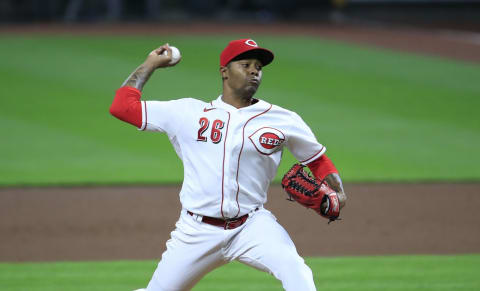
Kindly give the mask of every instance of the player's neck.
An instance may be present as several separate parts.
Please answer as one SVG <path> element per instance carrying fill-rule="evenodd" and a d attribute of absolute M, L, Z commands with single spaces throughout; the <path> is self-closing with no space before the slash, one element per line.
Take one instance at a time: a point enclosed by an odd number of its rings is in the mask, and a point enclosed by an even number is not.
<path fill-rule="evenodd" d="M 254 93 L 255 92 L 247 91 L 243 91 L 239 92 L 232 90 L 228 87 L 224 87 L 223 90 L 222 98 L 223 102 L 224 102 L 233 106 L 236 108 L 241 108 L 246 107 L 251 105 L 254 99 L 253 97 Z"/>
<path fill-rule="evenodd" d="M 241 108 L 249 106 L 252 104 L 253 98 L 251 97 L 237 97 L 230 95 L 222 95 L 222 101 L 233 106 L 238 109 Z"/>

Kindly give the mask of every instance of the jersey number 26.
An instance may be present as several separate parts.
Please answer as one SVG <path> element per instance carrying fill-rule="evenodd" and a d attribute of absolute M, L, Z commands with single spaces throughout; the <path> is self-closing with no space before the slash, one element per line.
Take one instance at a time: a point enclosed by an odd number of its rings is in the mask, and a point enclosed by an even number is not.
<path fill-rule="evenodd" d="M 217 119 L 213 121 L 210 136 L 211 141 L 216 144 L 220 142 L 222 138 L 222 134 L 221 130 L 224 126 L 224 122 L 220 120 Z M 197 141 L 207 142 L 208 138 L 204 135 L 205 133 L 208 129 L 210 125 L 210 121 L 205 117 L 201 117 L 199 121 L 200 127 L 198 131 L 198 136 Z"/>

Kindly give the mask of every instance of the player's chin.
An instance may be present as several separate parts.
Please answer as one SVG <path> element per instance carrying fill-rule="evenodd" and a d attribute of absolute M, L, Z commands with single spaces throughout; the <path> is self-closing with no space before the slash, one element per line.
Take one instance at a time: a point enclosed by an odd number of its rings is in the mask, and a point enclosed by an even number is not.
<path fill-rule="evenodd" d="M 258 88 L 258 84 L 250 84 L 245 87 L 245 91 L 252 95 L 255 94 Z"/>

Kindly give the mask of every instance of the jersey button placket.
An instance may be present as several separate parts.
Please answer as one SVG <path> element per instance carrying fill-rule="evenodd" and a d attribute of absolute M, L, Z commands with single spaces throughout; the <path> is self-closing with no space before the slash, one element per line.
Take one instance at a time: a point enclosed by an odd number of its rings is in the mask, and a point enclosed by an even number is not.
<path fill-rule="evenodd" d="M 234 119 L 233 114 L 230 114 L 230 118 L 228 126 L 228 137 L 224 139 L 225 154 L 224 152 L 223 184 L 223 194 L 222 213 L 224 217 L 229 217 L 232 215 L 231 196 L 231 190 L 232 186 L 231 175 L 230 171 L 232 159 L 231 152 L 231 148 L 235 138 L 234 131 L 232 131 L 234 127 Z"/>
<path fill-rule="evenodd" d="M 237 215 L 240 211 L 237 199 L 237 193 L 239 190 L 238 180 L 237 178 L 239 162 L 239 158 L 241 154 L 243 137 L 242 139 L 243 128 L 245 121 L 240 111 L 236 114 L 235 133 L 234 144 L 232 145 L 231 154 L 230 172 L 231 178 L 231 197 L 232 209 L 233 215 Z"/>
<path fill-rule="evenodd" d="M 237 185 L 236 184 L 236 168 L 237 160 L 236 150 L 238 142 L 238 116 L 235 111 L 231 113 L 229 135 L 229 139 L 226 146 L 226 154 L 228 157 L 228 164 L 226 164 L 225 171 L 227 183 L 228 186 L 224 189 L 225 198 L 224 205 L 224 214 L 229 217 L 233 217 L 237 213 L 236 194 Z"/>

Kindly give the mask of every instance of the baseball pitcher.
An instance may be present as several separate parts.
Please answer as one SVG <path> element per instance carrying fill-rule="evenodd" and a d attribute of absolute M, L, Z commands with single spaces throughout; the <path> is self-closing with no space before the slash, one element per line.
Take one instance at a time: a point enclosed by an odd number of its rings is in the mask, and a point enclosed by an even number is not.
<path fill-rule="evenodd" d="M 331 221 L 338 219 L 341 208 L 345 205 L 346 199 L 341 180 L 334 165 L 325 154 L 326 148 L 318 142 L 311 130 L 296 113 L 253 97 L 262 82 L 263 68 L 273 61 L 275 55 L 269 50 L 261 47 L 252 39 L 232 40 L 220 54 L 220 74 L 223 84 L 223 93 L 210 102 L 189 98 L 166 101 L 141 101 L 142 89 L 155 70 L 176 65 L 181 59 L 172 61 L 172 49 L 166 44 L 152 51 L 145 60 L 127 79 L 117 91 L 110 109 L 112 115 L 143 130 L 166 133 L 184 167 L 184 180 L 179 194 L 182 208 L 176 227 L 166 245 L 166 249 L 146 289 L 150 291 L 172 291 L 189 290 L 206 274 L 216 268 L 235 260 L 271 274 L 281 281 L 285 290 L 292 291 L 316 290 L 311 270 L 299 255 L 289 235 L 271 212 L 264 208 L 270 183 L 275 177 L 285 147 L 300 161 L 286 173 L 282 181 L 282 185 L 290 198 Z M 305 171 L 305 165 L 310 169 L 312 176 Z"/>

